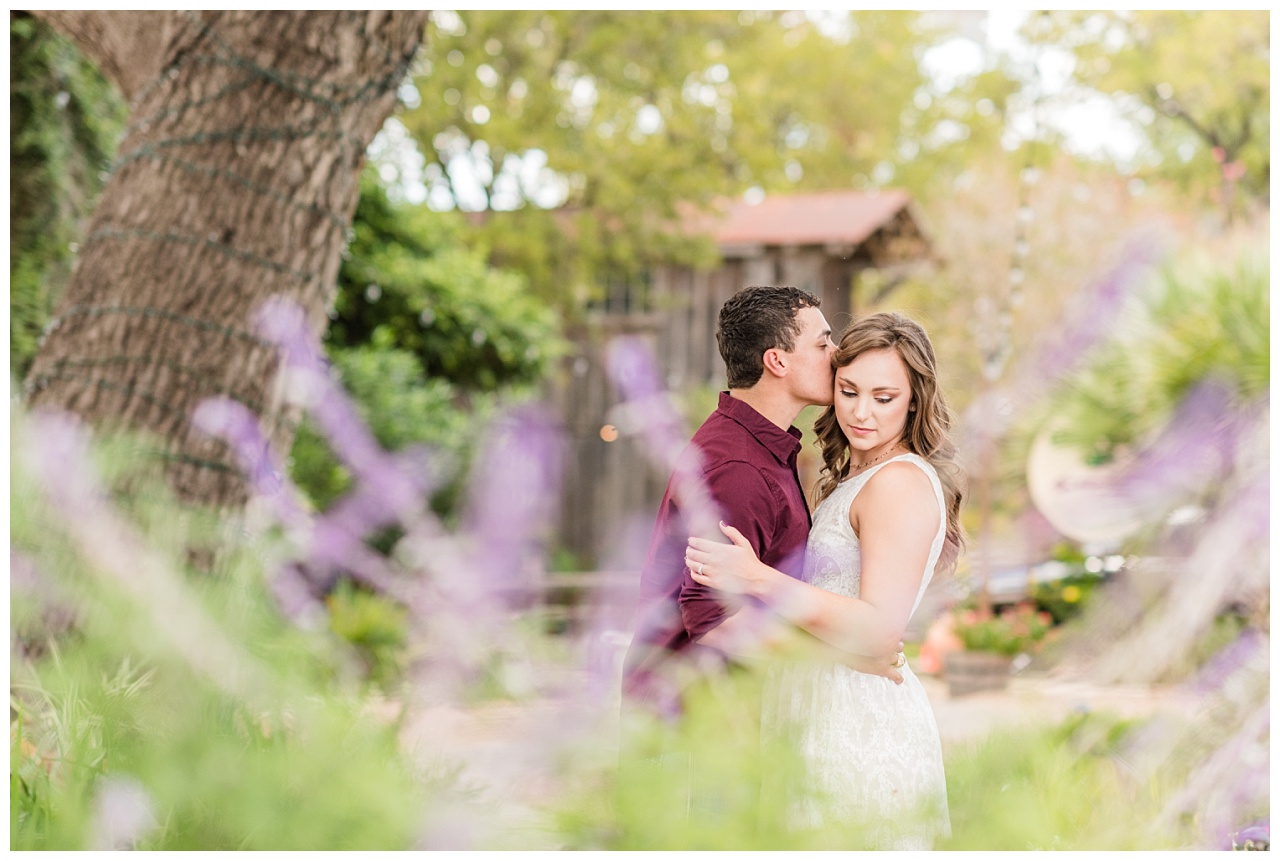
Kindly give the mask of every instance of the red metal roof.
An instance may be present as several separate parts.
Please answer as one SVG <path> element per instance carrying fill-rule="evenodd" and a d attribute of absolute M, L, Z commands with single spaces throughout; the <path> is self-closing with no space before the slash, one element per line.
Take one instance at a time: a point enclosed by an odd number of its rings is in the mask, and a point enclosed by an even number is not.
<path fill-rule="evenodd" d="M 904 190 L 890 189 L 876 192 L 838 191 L 769 196 L 755 205 L 739 199 L 727 205 L 721 218 L 705 215 L 685 220 L 686 229 L 711 235 L 719 245 L 814 245 L 832 243 L 861 244 L 906 206 L 910 198 Z"/>

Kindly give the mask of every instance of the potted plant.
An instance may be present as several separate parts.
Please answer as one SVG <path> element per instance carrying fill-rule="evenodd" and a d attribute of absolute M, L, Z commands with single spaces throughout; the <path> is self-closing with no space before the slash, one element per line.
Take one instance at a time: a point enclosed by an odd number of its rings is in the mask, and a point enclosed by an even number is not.
<path fill-rule="evenodd" d="M 969 604 L 958 605 L 951 613 L 951 630 L 962 648 L 947 652 L 943 659 L 943 673 L 952 697 L 986 690 L 999 690 L 1007 685 L 1014 656 L 1035 652 L 1053 627 L 1053 618 L 1048 612 L 1038 609 L 1032 601 L 1024 601 L 995 613 L 984 614 Z"/>

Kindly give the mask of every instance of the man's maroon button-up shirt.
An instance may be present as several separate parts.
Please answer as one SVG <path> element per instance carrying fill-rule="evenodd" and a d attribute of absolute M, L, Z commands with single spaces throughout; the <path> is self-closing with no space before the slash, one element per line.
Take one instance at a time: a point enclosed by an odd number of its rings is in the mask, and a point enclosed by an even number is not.
<path fill-rule="evenodd" d="M 800 578 L 811 521 L 796 469 L 801 433 L 793 426 L 785 432 L 744 402 L 722 391 L 717 410 L 703 423 L 682 455 L 683 463 L 699 462 L 696 470 L 725 523 L 735 527 L 746 537 L 763 563 Z M 633 695 L 646 698 L 647 676 L 672 654 L 686 651 L 727 616 L 725 608 L 710 589 L 693 581 L 683 559 L 690 531 L 687 501 L 679 498 L 679 483 L 673 476 L 659 508 L 641 578 L 636 630 L 624 669 L 624 689 Z"/>

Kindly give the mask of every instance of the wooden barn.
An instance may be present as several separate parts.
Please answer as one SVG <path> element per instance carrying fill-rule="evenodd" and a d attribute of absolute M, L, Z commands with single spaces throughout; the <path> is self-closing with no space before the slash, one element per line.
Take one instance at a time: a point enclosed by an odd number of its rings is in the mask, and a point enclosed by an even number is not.
<path fill-rule="evenodd" d="M 568 359 L 556 390 L 557 406 L 570 439 L 561 512 L 560 542 L 587 568 L 615 567 L 611 552 L 622 548 L 624 526 L 646 536 L 667 480 L 666 470 L 648 461 L 637 440 L 612 433 L 609 412 L 619 399 L 607 376 L 604 360 L 608 340 L 620 334 L 639 335 L 651 344 L 668 391 L 723 389 L 726 379 L 714 336 L 719 308 L 735 291 L 752 284 L 786 284 L 811 291 L 821 298 L 824 313 L 837 334 L 864 308 L 879 304 L 908 273 L 930 262 L 930 249 L 905 191 L 885 190 L 874 193 L 845 191 L 769 196 L 758 203 L 734 202 L 715 216 L 687 217 L 683 229 L 713 237 L 721 259 L 713 269 L 661 266 L 639 283 L 612 286 L 590 314 L 588 329 L 577 336 L 578 353 Z"/>

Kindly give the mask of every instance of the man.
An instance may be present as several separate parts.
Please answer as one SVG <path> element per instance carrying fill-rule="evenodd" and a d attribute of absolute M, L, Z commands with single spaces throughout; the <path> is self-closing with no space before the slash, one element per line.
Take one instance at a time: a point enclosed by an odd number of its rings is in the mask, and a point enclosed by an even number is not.
<path fill-rule="evenodd" d="M 683 562 L 689 534 L 720 538 L 714 516 L 736 527 L 747 537 L 761 561 L 794 577 L 801 577 L 811 515 L 795 468 L 802 434 L 792 423 L 807 405 L 831 405 L 834 387 L 831 330 L 814 295 L 791 287 L 747 287 L 729 299 L 720 311 L 717 340 L 727 371 L 728 390 L 721 393 L 718 407 L 696 432 L 672 476 L 660 506 L 642 573 L 636 631 L 624 664 L 623 690 L 628 701 L 668 715 L 680 709 L 676 672 L 682 664 L 718 663 L 759 653 L 766 611 L 755 604 L 726 607 L 725 598 L 694 582 Z M 902 681 L 892 664 L 894 656 L 874 658 L 849 655 L 841 660 L 854 668 Z M 715 513 L 706 513 L 700 501 L 709 502 Z M 710 501 L 698 499 L 703 488 Z"/>

